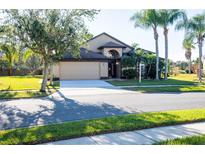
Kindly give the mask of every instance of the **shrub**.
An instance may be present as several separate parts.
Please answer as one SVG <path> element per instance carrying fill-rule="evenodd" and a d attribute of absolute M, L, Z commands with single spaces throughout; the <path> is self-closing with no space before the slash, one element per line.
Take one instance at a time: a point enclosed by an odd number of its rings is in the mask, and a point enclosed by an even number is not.
<path fill-rule="evenodd" d="M 136 70 L 134 69 L 126 69 L 124 70 L 123 71 L 123 76 L 127 79 L 131 79 L 135 78 L 136 74 Z"/>
<path fill-rule="evenodd" d="M 189 75 L 189 70 L 185 70 L 187 75 L 188 73 Z M 191 71 L 191 75 L 193 73 L 192 69 Z"/>
<path fill-rule="evenodd" d="M 135 57 L 133 56 L 123 56 L 121 60 L 121 63 L 122 67 L 126 67 L 124 68 L 129 67 L 135 67 L 136 61 Z"/>

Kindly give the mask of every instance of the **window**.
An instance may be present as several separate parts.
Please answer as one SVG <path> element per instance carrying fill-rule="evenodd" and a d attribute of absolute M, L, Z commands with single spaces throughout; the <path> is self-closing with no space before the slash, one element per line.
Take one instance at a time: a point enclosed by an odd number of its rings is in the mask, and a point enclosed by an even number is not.
<path fill-rule="evenodd" d="M 120 57 L 118 52 L 115 50 L 110 50 L 109 52 L 110 58 L 115 59 L 119 58 Z"/>

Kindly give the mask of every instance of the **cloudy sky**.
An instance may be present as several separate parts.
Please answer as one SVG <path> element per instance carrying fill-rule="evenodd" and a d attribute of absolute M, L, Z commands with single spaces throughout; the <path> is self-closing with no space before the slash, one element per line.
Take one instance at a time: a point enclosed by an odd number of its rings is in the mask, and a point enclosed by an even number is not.
<path fill-rule="evenodd" d="M 152 30 L 145 30 L 138 28 L 134 28 L 134 23 L 129 20 L 130 18 L 137 10 L 101 10 L 99 14 L 96 17 L 94 21 L 90 22 L 87 21 L 86 23 L 90 31 L 93 35 L 97 35 L 103 32 L 109 33 L 111 35 L 130 45 L 135 42 L 139 44 L 141 48 L 143 48 L 149 50 L 154 51 L 155 48 L 154 43 L 153 34 Z M 182 43 L 184 36 L 184 31 L 176 31 L 174 30 L 174 26 L 170 26 L 169 29 L 169 58 L 175 61 L 178 60 L 185 60 L 184 52 L 185 52 L 183 48 L 182 47 Z M 161 57 L 164 57 L 164 42 L 163 31 L 160 27 L 159 30 L 159 52 Z M 186 10 L 188 16 L 190 17 L 203 12 L 205 10 Z M 196 58 L 198 56 L 198 52 L 197 47 L 193 52 L 193 58 Z"/>

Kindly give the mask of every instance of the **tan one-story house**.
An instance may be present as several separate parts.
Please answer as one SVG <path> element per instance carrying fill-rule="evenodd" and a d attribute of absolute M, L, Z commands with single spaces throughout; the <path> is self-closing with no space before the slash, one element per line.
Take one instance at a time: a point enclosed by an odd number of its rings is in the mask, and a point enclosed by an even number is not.
<path fill-rule="evenodd" d="M 87 41 L 87 43 L 80 48 L 80 54 L 79 58 L 74 58 L 71 54 L 70 52 L 65 53 L 63 57 L 60 62 L 55 65 L 53 69 L 54 73 L 54 77 L 58 78 L 61 80 L 68 80 L 95 79 L 114 78 L 118 78 L 122 77 L 120 60 L 123 55 L 128 55 L 132 52 L 134 52 L 134 48 L 121 41 L 106 33 L 102 33 Z"/>

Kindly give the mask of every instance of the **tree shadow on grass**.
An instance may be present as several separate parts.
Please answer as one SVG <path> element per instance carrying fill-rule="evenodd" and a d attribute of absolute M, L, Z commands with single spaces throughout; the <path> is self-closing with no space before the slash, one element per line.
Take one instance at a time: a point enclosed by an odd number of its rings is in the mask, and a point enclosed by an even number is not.
<path fill-rule="evenodd" d="M 17 95 L 17 92 L 4 91 L 0 91 L 0 99 L 4 99 L 13 98 Z"/>

